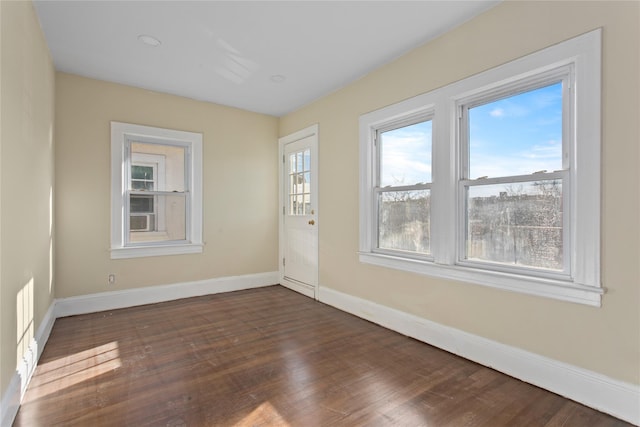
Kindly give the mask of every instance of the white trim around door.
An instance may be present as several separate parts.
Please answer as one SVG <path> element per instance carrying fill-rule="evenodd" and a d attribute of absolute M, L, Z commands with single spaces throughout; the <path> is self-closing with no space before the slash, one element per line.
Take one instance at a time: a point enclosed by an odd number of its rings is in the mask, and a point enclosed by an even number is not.
<path fill-rule="evenodd" d="M 319 298 L 318 271 L 318 229 L 319 225 L 318 180 L 318 125 L 316 124 L 279 139 L 279 277 L 281 285 L 315 299 Z M 294 262 L 296 263 L 295 270 L 299 273 L 304 267 L 304 275 L 292 274 Z M 300 153 L 302 157 L 302 170 L 294 161 L 300 162 Z M 298 187 L 293 189 L 293 180 Z M 304 181 L 301 188 L 300 179 Z M 296 248 L 292 250 L 295 242 Z"/>

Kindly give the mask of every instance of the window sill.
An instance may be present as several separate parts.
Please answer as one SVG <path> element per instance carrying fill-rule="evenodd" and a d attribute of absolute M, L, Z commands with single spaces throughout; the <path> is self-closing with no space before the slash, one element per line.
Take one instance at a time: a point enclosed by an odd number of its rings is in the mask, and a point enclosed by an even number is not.
<path fill-rule="evenodd" d="M 360 262 L 390 268 L 446 279 L 454 280 L 532 295 L 600 307 L 601 303 L 601 297 L 604 292 L 603 288 L 577 284 L 572 282 L 485 270 L 454 265 L 442 265 L 427 261 L 367 252 L 359 252 Z"/>
<path fill-rule="evenodd" d="M 203 244 L 174 244 L 172 245 L 155 245 L 128 247 L 119 247 L 111 248 L 111 259 L 122 259 L 146 257 L 189 254 L 202 253 L 203 249 Z"/>

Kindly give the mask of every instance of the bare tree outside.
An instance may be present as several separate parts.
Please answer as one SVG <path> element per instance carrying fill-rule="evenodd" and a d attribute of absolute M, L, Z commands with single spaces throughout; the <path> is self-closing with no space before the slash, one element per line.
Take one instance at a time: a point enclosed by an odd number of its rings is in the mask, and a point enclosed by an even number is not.
<path fill-rule="evenodd" d="M 427 119 L 379 133 L 380 144 L 379 189 L 377 195 L 378 217 L 377 247 L 381 249 L 410 252 L 422 255 L 430 254 L 430 200 L 432 121 Z"/>
<path fill-rule="evenodd" d="M 379 219 L 378 248 L 400 250 L 426 254 L 430 253 L 430 190 L 417 190 L 413 191 L 391 191 L 379 193 Z"/>
<path fill-rule="evenodd" d="M 562 184 L 559 179 L 515 184 L 504 184 L 469 187 L 468 202 L 466 258 L 515 265 L 558 270 L 563 270 Z"/>

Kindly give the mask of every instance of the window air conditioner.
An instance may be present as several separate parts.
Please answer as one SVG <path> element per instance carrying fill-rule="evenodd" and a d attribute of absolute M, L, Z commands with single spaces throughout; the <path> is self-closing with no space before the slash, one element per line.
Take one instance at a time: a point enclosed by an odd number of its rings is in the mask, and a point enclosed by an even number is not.
<path fill-rule="evenodd" d="M 155 214 L 130 214 L 130 231 L 155 231 Z"/>

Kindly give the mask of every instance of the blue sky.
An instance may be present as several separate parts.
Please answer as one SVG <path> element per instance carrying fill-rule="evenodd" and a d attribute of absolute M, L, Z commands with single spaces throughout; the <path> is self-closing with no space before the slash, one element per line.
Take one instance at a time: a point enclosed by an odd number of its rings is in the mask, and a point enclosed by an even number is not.
<path fill-rule="evenodd" d="M 493 177 L 528 174 L 542 170 L 552 171 L 562 169 L 562 83 L 552 85 L 505 99 L 482 105 L 469 110 L 470 152 L 470 179 L 484 176 Z"/>
<path fill-rule="evenodd" d="M 543 170 L 552 171 L 562 169 L 562 83 L 552 85 L 472 108 L 469 112 L 470 134 L 470 179 L 484 176 L 493 177 L 528 174 Z M 431 182 L 431 153 L 432 121 L 428 121 L 382 133 L 381 150 L 380 185 L 384 187 L 390 185 L 396 186 Z"/>
<path fill-rule="evenodd" d="M 412 185 L 420 182 L 425 183 L 431 183 L 432 127 L 431 120 L 383 133 L 381 140 L 381 154 L 382 160 L 380 169 L 380 185 L 383 187 L 387 186 Z"/>

